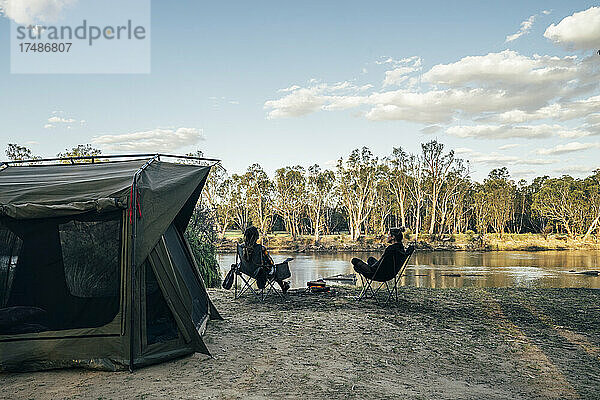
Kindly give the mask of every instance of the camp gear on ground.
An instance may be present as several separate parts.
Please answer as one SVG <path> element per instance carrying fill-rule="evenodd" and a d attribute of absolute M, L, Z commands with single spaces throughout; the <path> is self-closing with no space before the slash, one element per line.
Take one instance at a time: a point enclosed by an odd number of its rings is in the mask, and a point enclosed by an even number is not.
<path fill-rule="evenodd" d="M 328 292 L 330 291 L 330 287 L 326 285 L 325 281 L 321 279 L 319 279 L 319 280 L 307 282 L 307 291 L 311 293 L 317 293 Z"/>
<path fill-rule="evenodd" d="M 206 291 L 195 260 L 183 235 L 210 171 L 210 166 L 188 165 L 164 162 L 161 156 L 129 156 L 123 161 L 77 163 L 78 158 L 65 160 L 69 164 L 51 164 L 23 165 L 8 163 L 0 165 L 0 316 L 0 370 L 38 370 L 73 366 L 107 370 L 131 369 L 196 352 L 209 354 L 201 336 L 209 319 L 220 318 Z"/>
<path fill-rule="evenodd" d="M 312 286 L 308 288 L 311 293 L 322 293 L 329 292 L 331 289 L 331 287 L 327 286 Z"/>
<path fill-rule="evenodd" d="M 234 281 L 235 269 L 235 264 L 233 264 L 230 269 L 225 278 L 223 281 L 222 285 L 223 289 L 230 290 L 232 286 Z"/>
<path fill-rule="evenodd" d="M 388 303 L 394 295 L 397 302 L 398 298 L 398 292 L 397 287 L 401 277 L 405 270 L 409 260 L 415 250 L 415 246 L 409 246 L 405 252 L 386 251 L 379 261 L 372 258 L 368 259 L 368 263 L 353 261 L 355 269 L 359 274 L 363 288 L 357 300 L 361 300 L 365 298 L 373 298 L 378 302 L 377 294 L 382 287 L 385 287 L 387 291 L 387 297 L 384 303 Z M 374 290 L 372 286 L 373 282 L 377 282 L 381 284 Z M 393 280 L 392 284 L 388 283 Z"/>
<path fill-rule="evenodd" d="M 346 284 L 355 284 L 357 280 L 356 274 L 339 274 L 337 275 L 323 278 L 323 280 L 327 281 L 331 281 L 338 282 Z"/>

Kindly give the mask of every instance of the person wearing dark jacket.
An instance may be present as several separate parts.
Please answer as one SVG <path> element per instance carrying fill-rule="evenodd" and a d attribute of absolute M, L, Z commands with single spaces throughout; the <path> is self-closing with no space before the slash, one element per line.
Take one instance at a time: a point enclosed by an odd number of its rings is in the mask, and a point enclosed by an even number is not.
<path fill-rule="evenodd" d="M 385 250 L 383 256 L 396 254 L 401 255 L 405 255 L 405 249 L 402 242 L 404 227 L 399 228 L 391 228 L 386 241 L 390 244 Z M 375 257 L 369 257 L 366 263 L 362 260 L 354 257 L 351 261 L 355 271 L 365 276 L 372 276 L 376 271 L 376 265 L 378 261 Z"/>
<path fill-rule="evenodd" d="M 259 232 L 257 228 L 251 225 L 244 233 L 243 257 L 247 263 L 248 263 L 258 267 L 254 274 L 258 287 L 261 289 L 265 287 L 267 280 L 273 280 L 277 282 L 281 288 L 282 292 L 286 293 L 290 286 L 289 282 L 276 278 L 276 265 L 265 247 L 257 243 L 259 236 Z"/>

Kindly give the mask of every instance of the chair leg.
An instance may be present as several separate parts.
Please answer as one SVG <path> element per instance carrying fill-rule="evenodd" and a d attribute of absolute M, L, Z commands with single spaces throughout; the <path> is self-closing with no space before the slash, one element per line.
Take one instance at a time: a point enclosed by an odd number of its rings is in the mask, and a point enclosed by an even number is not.
<path fill-rule="evenodd" d="M 372 287 L 371 288 L 372 282 L 373 281 L 366 278 L 363 279 L 362 274 L 361 276 L 361 280 L 363 284 L 363 289 L 357 299 L 356 298 L 357 301 L 369 297 L 368 292 L 370 290 L 372 294 L 374 293 Z"/>

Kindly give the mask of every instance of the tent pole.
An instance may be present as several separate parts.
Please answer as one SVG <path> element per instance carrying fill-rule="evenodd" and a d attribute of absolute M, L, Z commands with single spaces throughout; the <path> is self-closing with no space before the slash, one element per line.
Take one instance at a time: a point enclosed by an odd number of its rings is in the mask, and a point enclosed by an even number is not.
<path fill-rule="evenodd" d="M 134 175 L 132 185 L 131 203 L 132 211 L 132 217 L 131 222 L 132 226 L 131 241 L 131 260 L 130 283 L 131 291 L 130 336 L 130 359 L 129 368 L 130 372 L 134 372 L 134 343 L 135 334 L 134 330 L 135 320 L 135 314 L 134 310 L 135 304 L 135 254 L 137 231 L 137 205 L 138 201 L 137 196 L 137 185 L 138 179 L 143 171 L 154 161 L 158 159 L 159 155 L 155 153 Z"/>
<path fill-rule="evenodd" d="M 132 374 L 134 370 L 134 330 L 135 320 L 134 316 L 135 298 L 134 282 L 135 278 L 135 249 L 137 221 L 137 183 L 138 171 L 134 176 L 132 187 L 131 204 L 132 208 L 131 212 L 132 217 L 131 248 L 131 258 L 130 281 L 131 296 L 130 303 L 130 357 L 129 370 Z"/>

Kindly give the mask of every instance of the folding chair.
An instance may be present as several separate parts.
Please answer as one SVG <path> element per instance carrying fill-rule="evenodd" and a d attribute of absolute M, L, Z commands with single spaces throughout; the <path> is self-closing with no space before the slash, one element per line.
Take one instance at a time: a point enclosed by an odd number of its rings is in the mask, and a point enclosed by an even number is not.
<path fill-rule="evenodd" d="M 398 302 L 398 284 L 408 264 L 408 262 L 415 250 L 415 246 L 409 246 L 406 250 L 405 255 L 386 255 L 379 260 L 374 266 L 376 268 L 374 273 L 370 276 L 365 276 L 359 273 L 363 287 L 362 291 L 356 299 L 359 301 L 366 298 L 373 298 L 379 304 L 377 294 L 384 286 L 387 291 L 387 298 L 383 304 L 387 304 L 394 296 Z M 379 283 L 379 286 L 373 290 L 373 282 Z M 393 280 L 393 284 L 389 283 Z"/>
<path fill-rule="evenodd" d="M 270 279 L 266 279 L 266 284 L 264 288 L 260 289 L 257 284 L 257 277 L 263 268 L 271 268 L 271 266 L 256 265 L 246 261 L 243 255 L 243 247 L 238 244 L 237 247 L 234 286 L 234 298 L 239 299 L 244 293 L 251 292 L 261 302 L 271 294 L 275 294 L 280 298 L 285 299 L 283 292 L 274 286 L 276 282 Z M 289 273 L 288 258 L 285 262 L 276 265 L 276 270 L 280 273 L 282 272 L 288 275 L 281 278 L 286 280 L 291 274 Z M 241 288 L 238 289 L 238 279 L 240 280 Z"/>

